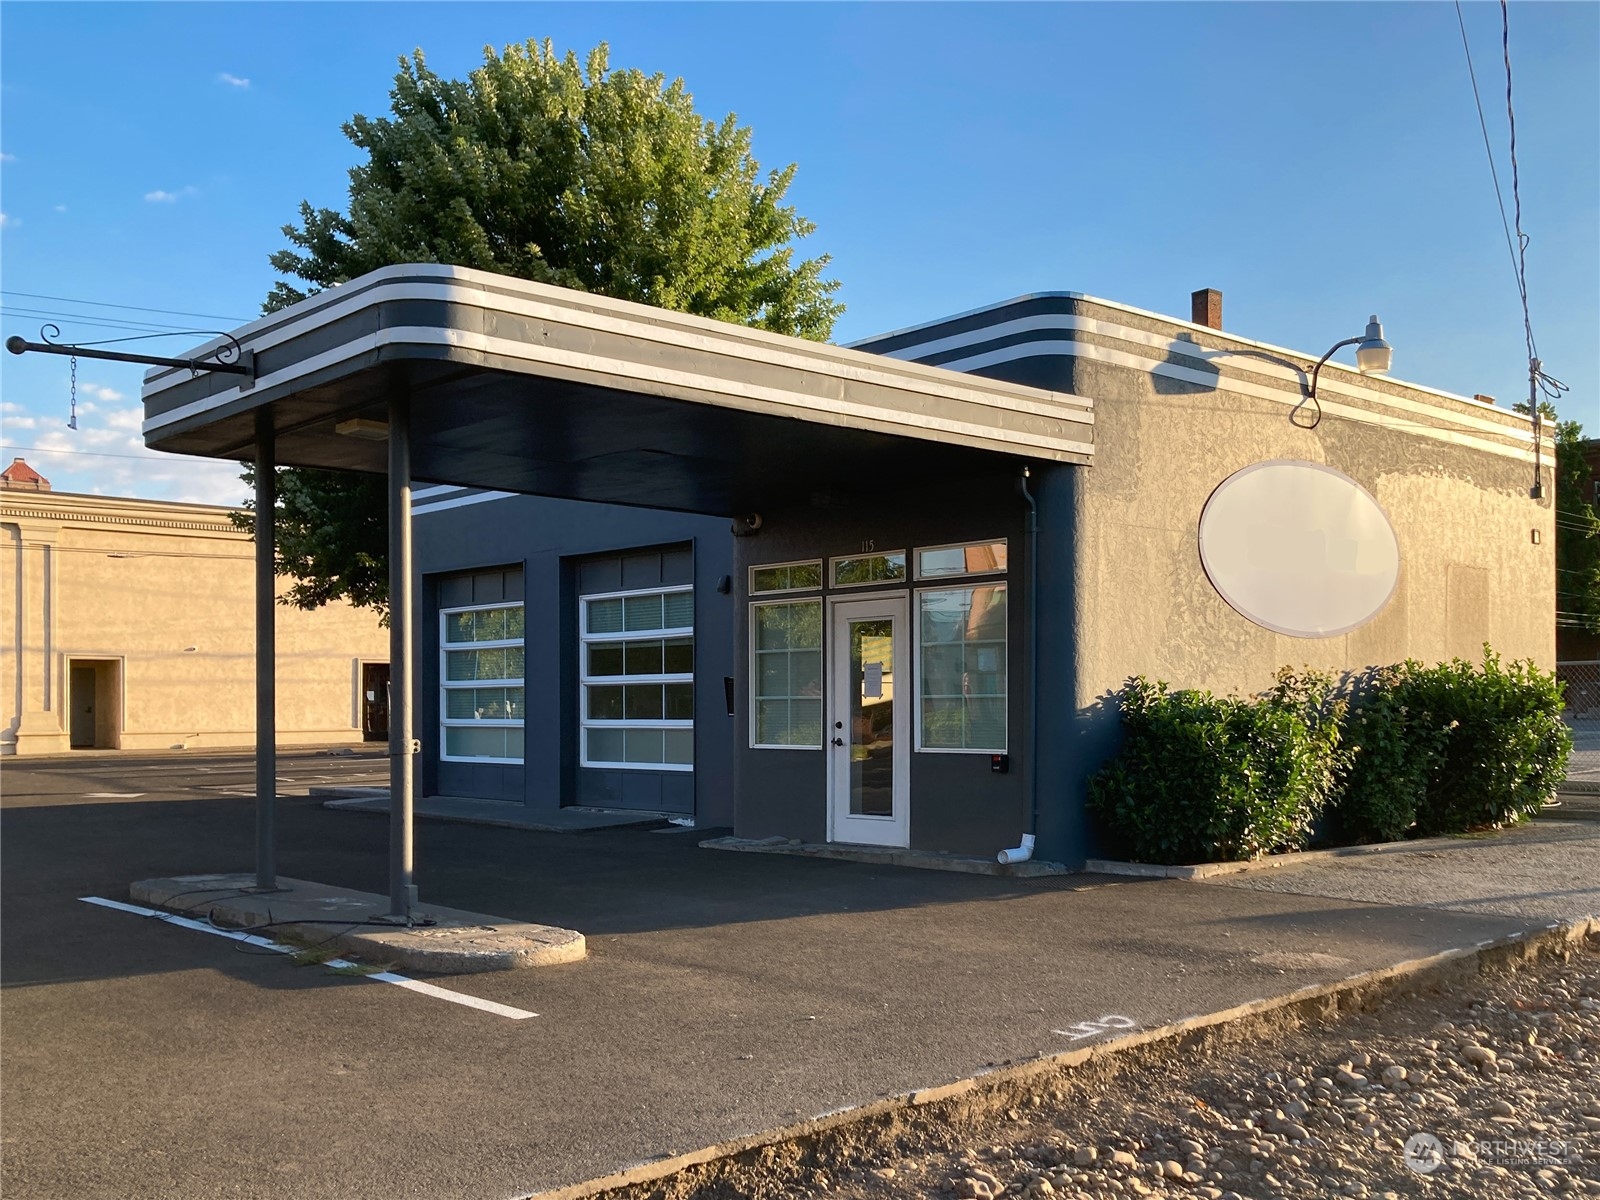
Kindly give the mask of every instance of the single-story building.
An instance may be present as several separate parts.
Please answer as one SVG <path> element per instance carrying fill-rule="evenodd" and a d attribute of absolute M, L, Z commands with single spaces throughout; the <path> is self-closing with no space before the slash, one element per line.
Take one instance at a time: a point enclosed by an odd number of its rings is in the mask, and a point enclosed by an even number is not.
<path fill-rule="evenodd" d="M 149 446 L 223 458 L 269 451 L 283 464 L 390 472 L 395 504 L 415 501 L 416 562 L 397 539 L 396 584 L 413 593 L 415 732 L 421 790 L 680 813 L 748 837 L 875 844 L 988 856 L 1036 834 L 1038 856 L 1076 864 L 1091 852 L 1084 783 L 1117 743 L 1113 692 L 1134 673 L 1195 687 L 1257 692 L 1286 664 L 1346 670 L 1408 657 L 1476 656 L 1487 641 L 1507 655 L 1552 662 L 1553 531 L 1550 439 L 1513 411 L 1224 333 L 1216 294 L 1199 292 L 1188 322 L 1069 292 L 1032 295 L 839 348 L 456 267 L 417 265 L 377 271 L 234 331 L 254 377 L 152 370 L 144 388 Z M 1370 368 L 1383 341 L 1374 318 L 1359 351 Z"/>
<path fill-rule="evenodd" d="M 249 747 L 255 742 L 251 540 L 231 520 L 236 510 L 218 506 L 55 491 L 44 477 L 19 458 L 0 473 L 0 674 L 6 685 L 0 716 L 0 755 L 58 753 L 74 750 L 200 750 Z M 388 638 L 374 613 L 339 602 L 314 611 L 284 609 L 280 618 L 279 743 L 286 746 L 329 746 L 381 739 L 387 735 Z"/>

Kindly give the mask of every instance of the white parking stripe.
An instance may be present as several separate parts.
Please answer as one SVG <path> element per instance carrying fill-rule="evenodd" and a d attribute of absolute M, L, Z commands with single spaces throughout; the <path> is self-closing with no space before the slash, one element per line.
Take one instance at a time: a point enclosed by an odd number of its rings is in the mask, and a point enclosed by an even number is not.
<path fill-rule="evenodd" d="M 167 923 L 286 954 L 296 953 L 299 948 L 240 931 L 222 929 L 204 922 L 153 909 L 93 896 L 79 897 L 83 902 L 148 918 L 155 918 Z M 380 972 L 361 977 L 375 981 L 394 984 L 412 991 L 515 1020 L 537 1017 L 537 1013 L 458 993 L 391 972 Z M 330 967 L 346 967 L 360 965 L 344 959 L 332 959 L 323 964 Z"/>
<path fill-rule="evenodd" d="M 429 983 L 418 981 L 394 973 L 382 972 L 367 977 L 374 980 L 396 984 L 407 989 L 512 1019 L 524 1019 L 537 1016 L 538 1014 L 487 1000 L 450 991 Z"/>

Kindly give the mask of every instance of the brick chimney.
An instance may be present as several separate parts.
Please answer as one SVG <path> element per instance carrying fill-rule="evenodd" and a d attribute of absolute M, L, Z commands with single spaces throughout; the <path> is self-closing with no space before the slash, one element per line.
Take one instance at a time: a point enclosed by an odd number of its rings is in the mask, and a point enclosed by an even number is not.
<path fill-rule="evenodd" d="M 1193 292 L 1191 296 L 1192 315 L 1190 320 L 1194 323 L 1218 330 L 1222 330 L 1222 293 L 1215 289 L 1207 288 Z"/>
<path fill-rule="evenodd" d="M 0 472 L 0 489 L 42 492 L 51 490 L 50 482 L 27 464 L 23 458 L 17 456 L 11 465 Z"/>

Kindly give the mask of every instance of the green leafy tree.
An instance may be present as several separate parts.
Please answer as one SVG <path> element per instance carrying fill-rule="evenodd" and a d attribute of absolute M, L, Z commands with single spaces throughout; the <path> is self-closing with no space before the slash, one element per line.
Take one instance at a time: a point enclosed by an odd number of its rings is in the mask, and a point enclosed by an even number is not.
<path fill-rule="evenodd" d="M 1556 607 L 1561 616 L 1557 623 L 1600 634 L 1600 518 L 1592 504 L 1592 474 L 1583 450 L 1589 444 L 1578 421 L 1561 421 L 1553 405 L 1543 400 L 1539 408 L 1543 420 L 1555 424 L 1555 495 L 1557 595 Z M 1513 407 L 1525 415 L 1531 411 L 1525 401 Z"/>
<path fill-rule="evenodd" d="M 1566 619 L 1591 633 L 1600 632 L 1600 519 L 1591 503 L 1591 473 L 1583 453 L 1586 440 L 1578 421 L 1561 421 L 1556 428 L 1556 522 L 1557 610 L 1570 616 Z"/>
<path fill-rule="evenodd" d="M 839 284 L 822 276 L 829 257 L 796 258 L 795 245 L 815 228 L 784 201 L 796 167 L 763 173 L 751 152 L 751 131 L 730 114 L 717 122 L 700 117 L 682 80 L 610 68 L 604 43 L 581 64 L 573 52 L 558 56 L 551 42 L 529 41 L 497 53 L 486 47 L 483 64 L 463 80 L 445 80 L 428 69 L 421 51 L 401 60 L 387 117 L 354 116 L 342 129 L 366 160 L 350 170 L 349 202 L 344 213 L 301 203 L 299 223 L 282 229 L 290 244 L 269 259 L 282 275 L 263 306 L 269 312 L 380 267 L 409 262 L 435 262 L 476 268 L 817 340 L 826 339 L 843 307 L 833 298 Z M 285 601 L 305 608 L 337 599 L 387 610 L 387 553 L 382 482 L 329 472 L 287 469 L 280 471 L 277 569 L 300 579 Z"/>

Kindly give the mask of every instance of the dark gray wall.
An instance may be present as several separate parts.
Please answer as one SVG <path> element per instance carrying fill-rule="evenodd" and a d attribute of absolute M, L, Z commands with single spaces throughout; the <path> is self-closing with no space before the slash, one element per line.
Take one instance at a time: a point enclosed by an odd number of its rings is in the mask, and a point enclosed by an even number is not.
<path fill-rule="evenodd" d="M 741 654 L 748 655 L 748 567 L 755 565 L 860 553 L 866 540 L 879 552 L 1004 537 L 1008 540 L 1008 740 L 1011 762 L 1008 774 L 992 773 L 989 753 L 910 753 L 910 842 L 914 848 L 989 855 L 1018 842 L 1027 818 L 1022 762 L 1027 752 L 1022 688 L 1028 647 L 1024 603 L 1024 505 L 1018 485 L 1021 464 L 998 459 L 990 475 L 947 480 L 937 497 L 900 492 L 815 496 L 807 506 L 764 513 L 759 533 L 736 540 L 734 581 L 739 602 L 735 618 Z M 735 832 L 744 837 L 784 836 L 819 842 L 826 839 L 826 755 L 821 751 L 753 749 L 749 743 L 750 686 L 746 659 L 738 671 L 738 808 Z M 828 591 L 829 595 L 865 595 L 880 589 L 866 587 Z M 913 661 L 913 687 L 919 671 Z"/>
<path fill-rule="evenodd" d="M 664 811 L 685 811 L 683 788 L 693 787 L 693 810 L 701 827 L 733 824 L 733 720 L 727 716 L 723 677 L 733 675 L 732 596 L 717 593 L 717 582 L 731 572 L 732 540 L 726 519 L 525 496 L 518 496 L 417 515 L 413 523 L 419 592 L 425 599 L 417 633 L 417 723 L 423 743 L 422 786 L 426 794 L 451 794 L 517 800 L 535 809 L 553 809 L 564 803 L 601 803 L 606 792 L 589 789 L 580 801 L 577 761 L 577 561 L 611 555 L 653 560 L 659 578 L 663 549 L 687 551 L 689 579 L 694 583 L 696 632 L 695 771 L 656 793 L 673 805 Z M 471 772 L 495 771 L 464 779 L 438 758 L 438 593 L 442 576 L 520 571 L 525 609 L 527 659 L 524 767 L 470 767 Z M 620 790 L 618 802 L 644 808 L 643 781 Z M 673 573 L 683 573 L 682 559 L 669 557 Z M 643 776 L 669 773 L 615 772 Z"/>

